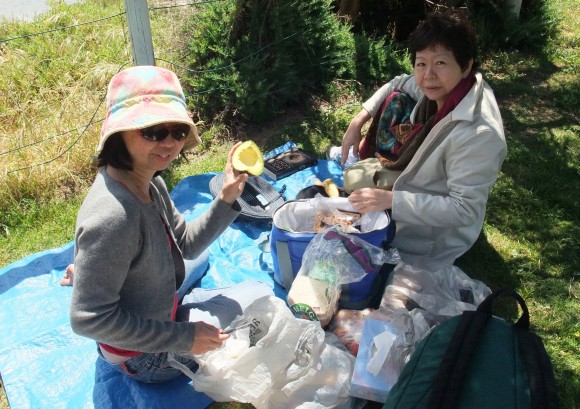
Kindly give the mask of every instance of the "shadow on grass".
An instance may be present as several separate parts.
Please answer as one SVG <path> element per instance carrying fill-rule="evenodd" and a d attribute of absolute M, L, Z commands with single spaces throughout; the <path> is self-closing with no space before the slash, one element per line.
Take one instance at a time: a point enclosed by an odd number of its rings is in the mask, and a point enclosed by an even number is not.
<path fill-rule="evenodd" d="M 470 250 L 457 260 L 455 264 L 465 272 L 469 276 L 474 279 L 482 281 L 493 291 L 500 289 L 515 289 L 519 288 L 521 284 L 520 279 L 511 267 L 510 263 L 506 262 L 504 259 L 489 242 L 485 234 L 482 231 L 475 244 Z M 499 298 L 494 303 L 494 313 L 508 320 L 513 321 L 517 320 L 518 316 L 518 311 L 517 304 L 514 300 Z"/>
<path fill-rule="evenodd" d="M 577 330 L 578 298 L 570 293 L 570 286 L 580 264 L 580 207 L 577 200 L 580 195 L 579 133 L 580 127 L 576 111 L 580 103 L 580 80 L 568 74 L 570 67 L 558 68 L 543 56 L 526 56 L 516 53 L 494 62 L 487 76 L 498 100 L 504 122 L 508 147 L 508 155 L 499 178 L 490 196 L 486 218 L 488 237 L 482 234 L 471 250 L 458 260 L 457 264 L 474 278 L 480 279 L 494 289 L 506 286 L 516 289 L 532 308 L 532 326 L 543 338 L 552 359 L 562 407 L 573 407 L 578 395 L 577 373 L 577 360 L 574 356 L 577 349 Z M 518 316 L 516 306 L 512 305 L 497 314 L 511 320 Z M 493 239 L 493 246 L 487 241 Z"/>
<path fill-rule="evenodd" d="M 494 68 L 499 72 L 507 73 L 518 71 L 516 76 L 496 76 L 490 71 L 490 82 L 497 96 L 504 122 L 508 147 L 508 156 L 503 166 L 501 175 L 492 193 L 488 204 L 487 223 L 515 242 L 525 243 L 535 253 L 528 257 L 515 258 L 514 269 L 535 274 L 536 285 L 544 288 L 536 294 L 546 298 L 555 294 L 551 288 L 554 279 L 569 281 L 579 265 L 580 233 L 580 209 L 577 199 L 580 195 L 578 153 L 580 149 L 578 138 L 580 124 L 576 116 L 576 110 L 580 103 L 580 81 L 574 77 L 559 76 L 560 80 L 553 80 L 554 76 L 560 69 L 543 56 L 531 56 L 513 55 L 500 62 L 501 67 Z"/>

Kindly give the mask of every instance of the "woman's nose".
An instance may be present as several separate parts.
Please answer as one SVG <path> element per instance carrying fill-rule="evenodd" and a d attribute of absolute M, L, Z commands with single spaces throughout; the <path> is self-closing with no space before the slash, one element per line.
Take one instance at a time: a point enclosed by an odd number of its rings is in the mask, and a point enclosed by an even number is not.
<path fill-rule="evenodd" d="M 435 77 L 435 72 L 432 67 L 433 66 L 427 66 L 425 72 L 425 77 L 431 78 Z"/>
<path fill-rule="evenodd" d="M 177 142 L 177 140 L 172 136 L 174 135 L 170 133 L 168 136 L 160 141 L 159 142 L 160 145 L 169 147 L 174 146 Z"/>

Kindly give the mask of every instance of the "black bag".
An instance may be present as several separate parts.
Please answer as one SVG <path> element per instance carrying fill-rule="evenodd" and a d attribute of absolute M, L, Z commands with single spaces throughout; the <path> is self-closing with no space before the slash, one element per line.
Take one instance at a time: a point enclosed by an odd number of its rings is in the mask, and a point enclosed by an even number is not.
<path fill-rule="evenodd" d="M 549 357 L 540 338 L 529 330 L 529 312 L 523 299 L 514 290 L 499 290 L 487 297 L 475 311 L 469 311 L 445 321 L 433 328 L 418 345 L 389 394 L 383 409 L 448 409 L 459 408 L 463 409 L 506 408 L 556 409 L 558 405 L 553 374 Z M 499 296 L 509 296 L 515 298 L 521 307 L 523 314 L 513 326 L 492 314 L 492 302 Z"/>

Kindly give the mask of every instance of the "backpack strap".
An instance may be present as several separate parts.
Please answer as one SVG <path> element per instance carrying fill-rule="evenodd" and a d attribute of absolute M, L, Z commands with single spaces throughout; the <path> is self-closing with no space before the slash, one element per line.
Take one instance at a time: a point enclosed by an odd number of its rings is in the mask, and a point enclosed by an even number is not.
<path fill-rule="evenodd" d="M 528 379 L 530 390 L 532 409 L 554 409 L 558 408 L 558 401 L 552 367 L 549 357 L 540 337 L 530 331 L 530 325 L 529 312 L 524 300 L 514 290 L 499 290 L 496 297 L 500 295 L 509 295 L 516 299 L 522 309 L 523 313 L 519 320 L 514 325 L 514 330 L 522 355 Z M 484 308 L 491 310 L 491 300 Z"/>
<path fill-rule="evenodd" d="M 477 311 L 466 311 L 463 314 L 443 357 L 436 376 L 433 381 L 432 389 L 428 400 L 427 409 L 449 409 L 456 408 L 458 403 L 462 385 L 470 365 L 473 354 L 481 335 L 491 316 L 492 315 Z"/>
<path fill-rule="evenodd" d="M 492 314 L 492 304 L 495 299 L 501 296 L 508 296 L 513 298 L 517 301 L 523 311 L 521 316 L 514 325 L 514 327 L 519 328 L 526 331 L 529 331 L 530 323 L 529 311 L 525 302 L 521 296 L 518 293 L 511 289 L 499 289 L 491 294 L 485 299 L 481 302 L 477 309 L 478 312 L 483 312 L 491 316 Z"/>
<path fill-rule="evenodd" d="M 558 400 L 553 372 L 549 357 L 541 340 L 536 334 L 520 329 L 515 330 L 516 335 L 520 349 L 521 349 L 529 384 L 531 397 L 531 409 L 558 409 Z"/>
<path fill-rule="evenodd" d="M 464 312 L 462 317 L 447 348 L 433 385 L 427 408 L 432 409 L 452 409 L 457 407 L 462 389 L 462 385 L 467 373 L 473 352 L 487 323 L 492 315 L 492 305 L 494 300 L 501 296 L 508 296 L 514 298 L 522 308 L 522 315 L 513 326 L 525 364 L 531 395 L 532 409 L 558 409 L 558 404 L 554 378 L 549 357 L 540 338 L 529 331 L 530 324 L 529 311 L 522 297 L 513 290 L 509 289 L 500 289 L 491 294 L 480 304 L 475 312 L 469 311 Z"/>
<path fill-rule="evenodd" d="M 529 326 L 529 315 L 527 307 L 521 297 L 513 290 L 498 290 L 481 302 L 476 311 L 465 311 L 449 343 L 434 381 L 427 407 L 429 409 L 450 409 L 457 408 L 464 380 L 467 375 L 474 351 L 488 322 L 492 315 L 492 306 L 493 300 L 502 295 L 509 295 L 514 297 L 520 304 L 524 313 L 515 325 L 527 330 Z"/>

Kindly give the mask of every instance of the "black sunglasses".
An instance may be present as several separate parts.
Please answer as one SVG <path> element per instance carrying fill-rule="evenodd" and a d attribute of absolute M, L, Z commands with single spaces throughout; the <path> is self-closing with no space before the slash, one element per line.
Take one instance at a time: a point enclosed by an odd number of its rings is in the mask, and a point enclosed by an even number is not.
<path fill-rule="evenodd" d="M 139 134 L 144 138 L 150 141 L 158 142 L 163 140 L 171 134 L 174 139 L 178 141 L 183 141 L 189 134 L 191 128 L 187 125 L 183 124 L 172 126 L 165 125 L 161 124 L 162 125 L 156 125 L 138 130 Z"/>

